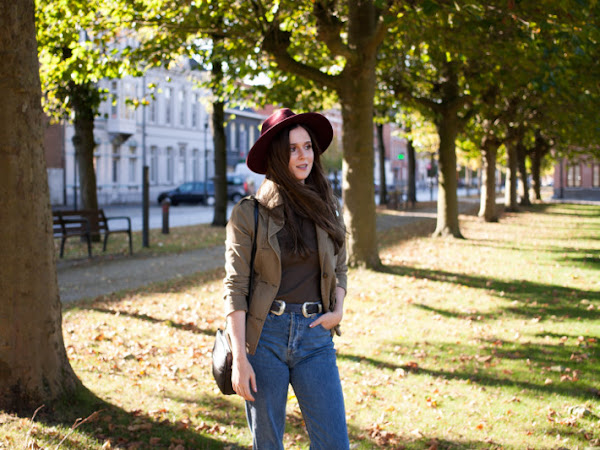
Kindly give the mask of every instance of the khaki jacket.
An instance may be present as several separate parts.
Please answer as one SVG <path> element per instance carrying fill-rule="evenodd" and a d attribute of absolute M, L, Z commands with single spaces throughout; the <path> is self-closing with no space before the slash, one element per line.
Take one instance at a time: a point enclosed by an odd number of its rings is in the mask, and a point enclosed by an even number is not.
<path fill-rule="evenodd" d="M 225 268 L 227 273 L 224 280 L 225 290 L 225 315 L 237 310 L 246 310 L 246 347 L 249 354 L 254 354 L 259 340 L 264 322 L 279 289 L 281 278 L 281 257 L 277 234 L 284 226 L 282 200 L 276 184 L 267 179 L 263 182 L 256 195 L 259 205 L 259 214 L 257 238 L 257 247 L 254 266 L 253 292 L 249 311 L 247 301 L 252 241 L 254 237 L 254 214 L 255 202 L 250 199 L 244 199 L 233 208 L 226 230 Z M 346 250 L 345 246 L 335 255 L 333 242 L 325 231 L 316 226 L 316 232 L 321 271 L 321 293 L 324 310 L 333 310 L 336 300 L 335 293 L 336 285 L 346 290 L 347 282 Z M 281 214 L 268 214 L 269 210 L 281 208 Z"/>

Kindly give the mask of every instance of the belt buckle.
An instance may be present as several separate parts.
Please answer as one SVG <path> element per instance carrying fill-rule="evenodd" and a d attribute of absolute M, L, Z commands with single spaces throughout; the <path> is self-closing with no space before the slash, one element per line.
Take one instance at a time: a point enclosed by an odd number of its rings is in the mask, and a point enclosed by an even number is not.
<path fill-rule="evenodd" d="M 277 310 L 273 310 L 273 305 L 271 307 L 271 310 L 269 311 L 278 316 L 282 315 L 285 311 L 285 309 L 286 305 L 284 301 L 280 300 L 274 300 L 274 304 L 277 303 L 278 307 L 278 309 Z"/>
<path fill-rule="evenodd" d="M 322 312 L 322 304 L 317 302 L 307 302 L 302 305 L 302 313 L 305 318 L 309 318 L 317 314 Z M 309 314 L 307 310 L 309 305 L 318 305 L 318 311 L 315 313 Z"/>

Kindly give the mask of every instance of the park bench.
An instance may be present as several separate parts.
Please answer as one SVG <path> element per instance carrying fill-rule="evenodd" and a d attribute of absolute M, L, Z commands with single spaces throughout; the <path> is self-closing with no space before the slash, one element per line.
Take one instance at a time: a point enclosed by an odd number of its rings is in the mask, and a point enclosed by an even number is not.
<path fill-rule="evenodd" d="M 91 244 L 91 235 L 89 221 L 84 217 L 79 217 L 73 216 L 63 217 L 62 211 L 53 211 L 53 234 L 54 238 L 61 238 L 60 251 L 60 258 L 62 258 L 64 253 L 64 246 L 67 238 L 77 236 L 84 238 L 86 239 L 88 251 L 88 256 L 92 257 Z"/>
<path fill-rule="evenodd" d="M 406 209 L 405 194 L 401 188 L 397 188 L 392 190 L 388 191 L 388 200 L 387 204 L 388 208 L 398 210 L 403 208 Z"/>
<path fill-rule="evenodd" d="M 118 233 L 127 233 L 129 242 L 129 253 L 133 254 L 132 247 L 131 218 L 127 216 L 117 216 L 107 217 L 102 209 L 96 210 L 70 210 L 56 211 L 60 216 L 65 225 L 72 223 L 87 223 L 90 238 L 95 235 L 104 235 L 103 246 L 103 251 L 106 251 L 108 238 L 111 234 Z M 119 221 L 121 222 L 117 228 L 108 226 L 110 221 Z M 62 247 L 64 244 L 64 239 L 61 248 L 61 258 L 62 256 Z"/>

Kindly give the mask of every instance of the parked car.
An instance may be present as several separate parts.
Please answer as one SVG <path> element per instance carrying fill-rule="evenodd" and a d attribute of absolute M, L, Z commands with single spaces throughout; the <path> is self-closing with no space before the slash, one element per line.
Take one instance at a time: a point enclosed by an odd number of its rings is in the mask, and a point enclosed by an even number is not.
<path fill-rule="evenodd" d="M 168 198 L 174 207 L 180 203 L 203 203 L 210 206 L 215 204 L 215 191 L 213 182 L 209 181 L 205 187 L 204 182 L 188 182 L 184 183 L 173 190 L 161 192 L 157 199 L 157 200 L 160 205 L 164 199 Z"/>
<path fill-rule="evenodd" d="M 242 198 L 250 194 L 248 183 L 246 179 L 242 176 L 231 174 L 227 174 L 227 196 L 232 202 L 236 203 Z"/>

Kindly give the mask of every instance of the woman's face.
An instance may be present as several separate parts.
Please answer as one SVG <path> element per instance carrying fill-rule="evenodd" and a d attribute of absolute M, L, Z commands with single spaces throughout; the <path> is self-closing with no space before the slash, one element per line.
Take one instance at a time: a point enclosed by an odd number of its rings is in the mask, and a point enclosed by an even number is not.
<path fill-rule="evenodd" d="M 306 130 L 301 127 L 293 128 L 289 133 L 290 153 L 290 157 L 288 166 L 291 173 L 297 180 L 303 182 L 308 176 L 312 169 L 314 159 L 314 155 L 311 138 Z"/>

